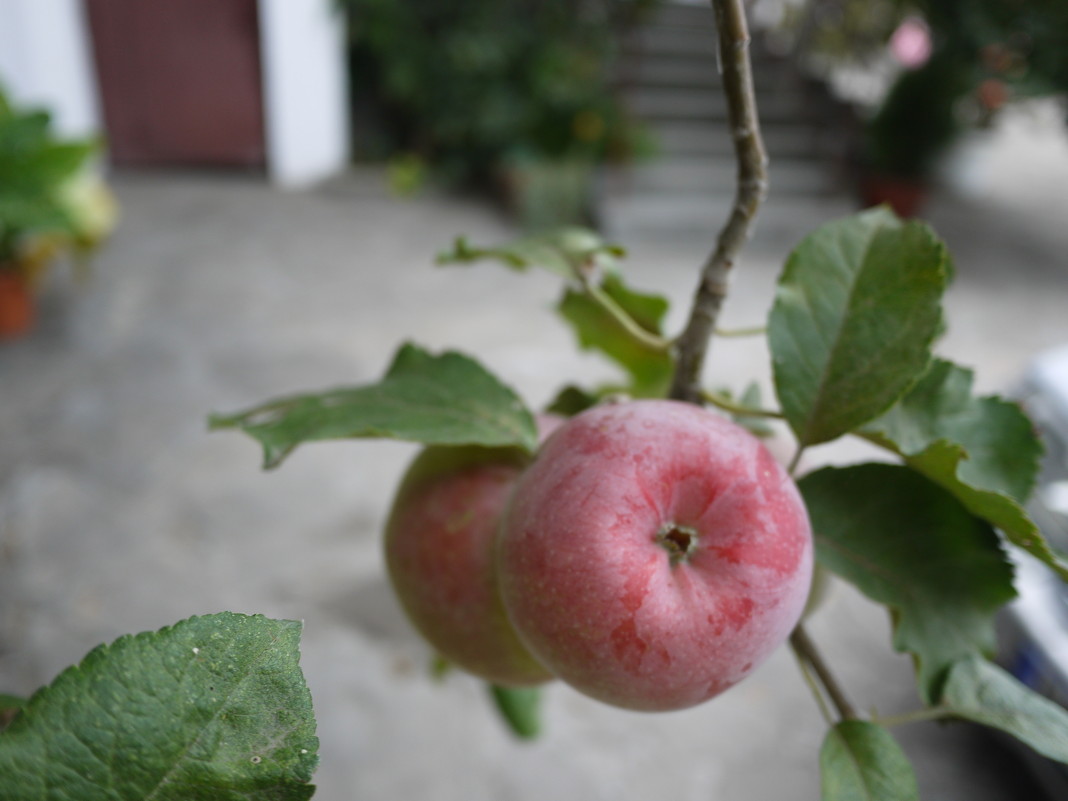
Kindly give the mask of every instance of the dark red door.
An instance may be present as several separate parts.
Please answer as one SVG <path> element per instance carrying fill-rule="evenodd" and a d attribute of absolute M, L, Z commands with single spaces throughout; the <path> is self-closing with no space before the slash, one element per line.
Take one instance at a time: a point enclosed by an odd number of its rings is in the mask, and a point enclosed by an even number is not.
<path fill-rule="evenodd" d="M 85 0 L 91 33 L 110 153 L 113 163 L 124 165 L 166 165 L 263 167 L 266 159 L 257 6 L 257 0 Z"/>

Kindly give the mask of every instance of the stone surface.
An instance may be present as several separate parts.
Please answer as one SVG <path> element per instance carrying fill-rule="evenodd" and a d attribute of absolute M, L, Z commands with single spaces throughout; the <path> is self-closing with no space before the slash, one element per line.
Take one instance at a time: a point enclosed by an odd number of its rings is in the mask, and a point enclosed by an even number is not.
<path fill-rule="evenodd" d="M 377 173 L 358 173 L 307 195 L 275 192 L 254 179 L 169 174 L 114 177 L 125 215 L 119 232 L 80 286 L 62 274 L 46 297 L 43 324 L 30 338 L 0 347 L 0 690 L 26 694 L 101 641 L 223 608 L 305 620 L 303 663 L 316 703 L 323 751 L 316 798 L 461 801 L 675 799 L 810 799 L 818 796 L 817 754 L 824 727 L 787 651 L 780 651 L 750 679 L 706 705 L 676 714 L 646 715 L 610 709 L 559 686 L 546 692 L 546 735 L 535 744 L 518 744 L 503 731 L 477 682 L 456 674 L 437 684 L 427 674 L 428 652 L 404 621 L 384 581 L 379 538 L 394 483 L 415 448 L 385 441 L 306 445 L 276 472 L 260 472 L 257 446 L 238 433 L 206 433 L 207 412 L 234 410 L 280 393 L 375 380 L 402 339 L 475 353 L 537 406 L 566 380 L 610 380 L 613 368 L 572 349 L 571 335 L 552 318 L 556 287 L 551 276 L 522 276 L 489 267 L 433 268 L 432 255 L 463 231 L 476 242 L 503 240 L 514 232 L 495 213 L 475 203 L 431 196 L 405 203 L 388 198 Z M 928 214 L 956 253 L 957 279 L 948 296 L 950 329 L 940 351 L 976 368 L 981 389 L 1009 388 L 1033 352 L 1067 341 L 1068 229 L 1054 188 L 967 198 L 938 196 Z M 890 653 L 885 615 L 841 585 L 811 627 L 860 706 L 897 714 L 915 705 L 908 659 Z M 970 728 L 919 724 L 899 731 L 917 765 L 925 798 L 994 801 L 1026 797 L 1017 768 Z M 761 322 L 782 257 L 804 229 L 780 223 L 761 232 L 741 263 L 723 323 L 730 328 Z M 633 284 L 663 291 L 684 307 L 713 234 L 701 237 L 631 242 Z M 754 374 L 766 382 L 766 354 L 756 341 L 720 340 L 714 346 L 709 383 L 739 387 Z M 854 458 L 863 448 L 814 449 L 811 462 Z"/>

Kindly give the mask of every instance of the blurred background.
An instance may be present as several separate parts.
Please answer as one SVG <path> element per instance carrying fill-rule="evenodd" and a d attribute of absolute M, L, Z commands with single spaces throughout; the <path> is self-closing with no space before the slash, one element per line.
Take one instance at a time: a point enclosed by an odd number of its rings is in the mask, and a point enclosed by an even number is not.
<path fill-rule="evenodd" d="M 546 734 L 534 744 L 514 741 L 495 717 L 480 684 L 459 674 L 432 680 L 428 653 L 401 615 L 384 580 L 378 539 L 394 483 L 415 449 L 390 442 L 329 443 L 301 448 L 279 472 L 261 473 L 256 445 L 232 433 L 206 433 L 206 414 L 241 409 L 273 395 L 377 380 L 401 340 L 473 353 L 538 407 L 570 380 L 611 380 L 611 368 L 577 348 L 549 309 L 560 289 L 550 276 L 433 268 L 434 255 L 461 233 L 484 245 L 564 224 L 587 224 L 628 248 L 631 282 L 672 298 L 671 329 L 681 326 L 698 271 L 732 202 L 735 169 L 719 75 L 712 10 L 703 3 L 618 0 L 0 0 L 0 691 L 27 694 L 103 640 L 223 609 L 305 620 L 303 665 L 315 700 L 322 744 L 318 799 L 352 799 L 814 799 L 822 720 L 785 651 L 727 695 L 694 710 L 653 717 L 606 708 L 558 686 L 545 693 Z M 724 313 L 727 328 L 762 324 L 784 256 L 816 224 L 878 202 L 929 221 L 948 243 L 956 266 L 941 354 L 976 369 L 978 390 L 1013 393 L 1035 357 L 1068 341 L 1068 129 L 1068 5 L 1060 0 L 759 1 L 748 3 L 757 95 L 772 185 Z M 1034 772 L 998 742 L 967 726 L 920 723 L 900 730 L 926 799 L 1041 799 Z M 842 585 L 811 625 L 859 705 L 892 715 L 916 706 L 909 660 L 891 652 L 885 614 Z M 754 378 L 769 387 L 766 349 L 760 340 L 716 342 L 707 380 L 739 390 Z M 868 455 L 849 443 L 813 450 L 812 465 Z"/>

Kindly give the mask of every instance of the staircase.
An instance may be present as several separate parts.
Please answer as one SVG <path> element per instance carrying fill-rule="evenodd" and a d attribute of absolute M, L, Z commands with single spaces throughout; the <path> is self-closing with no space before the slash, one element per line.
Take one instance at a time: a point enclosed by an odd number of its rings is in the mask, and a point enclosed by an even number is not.
<path fill-rule="evenodd" d="M 632 32 L 625 43 L 617 77 L 620 92 L 631 113 L 646 125 L 657 146 L 653 158 L 605 171 L 600 192 L 599 209 L 602 227 L 612 236 L 692 233 L 712 237 L 728 215 L 735 189 L 736 168 L 717 60 L 714 16 L 710 6 L 669 2 L 660 7 L 652 20 Z M 757 239 L 761 233 L 787 237 L 799 236 L 826 219 L 848 211 L 852 202 L 846 192 L 845 168 L 853 127 L 848 109 L 834 99 L 823 85 L 803 75 L 789 58 L 774 55 L 755 31 L 750 50 L 763 139 L 769 156 L 770 193 L 758 219 Z"/>

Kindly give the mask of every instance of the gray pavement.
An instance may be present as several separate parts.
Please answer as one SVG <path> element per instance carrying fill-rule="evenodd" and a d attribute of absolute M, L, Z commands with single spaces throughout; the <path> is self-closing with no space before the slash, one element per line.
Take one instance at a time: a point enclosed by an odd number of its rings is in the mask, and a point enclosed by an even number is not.
<path fill-rule="evenodd" d="M 359 172 L 309 194 L 277 193 L 254 179 L 171 174 L 114 176 L 125 218 L 84 286 L 60 279 L 45 297 L 44 320 L 33 336 L 0 349 L 0 690 L 27 693 L 103 640 L 223 609 L 305 620 L 302 661 L 316 704 L 322 745 L 317 798 L 458 801 L 649 799 L 757 801 L 818 798 L 817 754 L 823 730 L 820 716 L 784 649 L 742 685 L 696 710 L 644 716 L 607 708 L 556 685 L 546 693 L 547 734 L 535 744 L 519 744 L 502 731 L 476 682 L 458 674 L 436 684 L 426 676 L 427 651 L 401 617 L 383 578 L 378 538 L 394 481 L 415 449 L 389 442 L 330 443 L 301 447 L 281 470 L 263 474 L 256 445 L 238 434 L 205 432 L 206 413 L 233 410 L 276 394 L 376 379 L 401 340 L 474 353 L 537 406 L 565 381 L 610 378 L 613 370 L 594 357 L 574 352 L 569 333 L 553 319 L 554 280 L 484 267 L 449 271 L 432 267 L 432 255 L 462 231 L 478 243 L 512 236 L 508 222 L 478 203 L 431 195 L 405 203 L 389 198 L 376 172 Z M 957 256 L 957 280 L 948 295 L 950 328 L 942 353 L 977 368 L 984 391 L 1008 387 L 1034 351 L 1068 341 L 1068 227 L 1054 205 L 1063 185 L 981 197 L 936 196 L 928 213 Z M 915 706 L 909 661 L 889 652 L 886 615 L 842 585 L 811 626 L 859 704 L 890 715 Z M 1032 798 L 1017 767 L 969 727 L 919 724 L 899 730 L 928 801 L 1003 801 Z M 633 283 L 671 295 L 677 326 L 710 236 L 631 241 Z M 761 231 L 739 270 L 724 322 L 728 327 L 761 321 L 782 256 L 799 233 L 786 216 Z M 738 386 L 755 373 L 768 380 L 760 343 L 724 341 L 716 342 L 710 380 Z M 812 461 L 853 459 L 856 448 L 815 450 Z M 826 212 L 846 210 L 842 198 Z"/>

